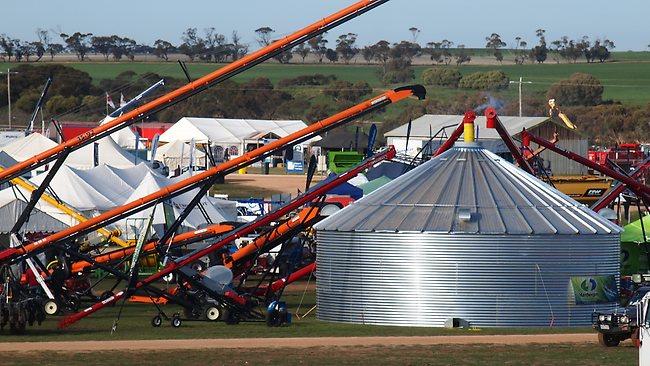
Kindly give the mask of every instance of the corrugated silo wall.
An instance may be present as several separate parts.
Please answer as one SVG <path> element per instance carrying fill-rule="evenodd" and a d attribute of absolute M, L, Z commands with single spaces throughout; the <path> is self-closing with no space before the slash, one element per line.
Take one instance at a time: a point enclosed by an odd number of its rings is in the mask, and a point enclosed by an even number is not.
<path fill-rule="evenodd" d="M 587 139 L 572 131 L 557 125 L 551 122 L 546 122 L 541 125 L 531 129 L 531 133 L 550 141 L 556 128 L 559 135 L 558 147 L 577 153 L 584 157 L 587 157 L 588 147 L 588 143 Z M 554 175 L 558 176 L 569 175 L 583 175 L 587 173 L 587 168 L 580 164 L 564 157 L 554 152 L 548 150 L 541 153 L 541 157 L 548 163 L 550 163 L 550 167 Z M 539 146 L 531 142 L 531 148 L 535 149 Z"/>
<path fill-rule="evenodd" d="M 620 247 L 618 235 L 525 236 L 331 232 L 321 231 L 317 234 L 318 245 L 317 266 L 317 317 L 322 320 L 370 324 L 442 327 L 446 319 L 454 317 L 465 319 L 474 327 L 546 326 L 589 326 L 592 311 L 612 311 L 616 304 L 576 305 L 570 285 L 570 276 L 615 275 L 618 283 Z"/>

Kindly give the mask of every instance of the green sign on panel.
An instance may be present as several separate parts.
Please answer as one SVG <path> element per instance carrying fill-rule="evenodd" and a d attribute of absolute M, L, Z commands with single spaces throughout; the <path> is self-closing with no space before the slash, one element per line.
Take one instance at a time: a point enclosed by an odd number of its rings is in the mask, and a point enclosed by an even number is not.
<path fill-rule="evenodd" d="M 616 279 L 614 275 L 602 275 L 600 276 L 579 276 L 570 278 L 570 284 L 574 294 L 575 302 L 578 306 L 579 305 L 616 302 L 618 299 L 618 291 L 616 283 Z"/>

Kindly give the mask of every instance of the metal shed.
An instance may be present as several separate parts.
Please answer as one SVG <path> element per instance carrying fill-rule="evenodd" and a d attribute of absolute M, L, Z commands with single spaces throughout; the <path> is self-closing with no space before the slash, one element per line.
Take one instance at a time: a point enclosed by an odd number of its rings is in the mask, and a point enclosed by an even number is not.
<path fill-rule="evenodd" d="M 570 280 L 584 276 L 589 285 L 595 276 L 612 276 L 619 281 L 619 237 L 621 229 L 572 199 L 475 143 L 457 143 L 454 148 L 407 173 L 316 225 L 318 246 L 317 265 L 317 292 L 318 318 L 322 320 L 370 324 L 422 326 L 443 326 L 447 319 L 460 318 L 477 327 L 510 326 L 587 325 L 593 310 L 610 311 L 616 303 L 577 305 Z"/>
<path fill-rule="evenodd" d="M 531 117 L 503 116 L 499 118 L 507 130 L 515 139 L 519 139 L 524 127 L 535 135 L 550 139 L 557 130 L 559 140 L 557 146 L 577 153 L 586 157 L 588 150 L 588 140 L 577 131 L 568 129 L 563 123 L 559 123 L 548 117 Z M 462 116 L 454 115 L 434 115 L 426 114 L 412 121 L 411 133 L 409 143 L 409 154 L 413 155 L 426 144 L 426 142 L 442 128 L 448 136 L 462 120 Z M 495 130 L 484 128 L 486 120 L 484 116 L 479 116 L 476 120 L 476 137 L 486 149 L 501 156 L 511 156 L 509 151 Z M 582 165 L 549 151 L 545 151 L 540 155 L 555 175 L 559 176 L 587 174 L 587 169 Z M 403 152 L 406 147 L 407 123 L 384 134 L 388 145 L 394 145 L 399 152 Z M 445 139 L 436 139 L 431 147 L 434 151 Z M 536 149 L 537 145 L 531 144 L 532 149 Z"/>

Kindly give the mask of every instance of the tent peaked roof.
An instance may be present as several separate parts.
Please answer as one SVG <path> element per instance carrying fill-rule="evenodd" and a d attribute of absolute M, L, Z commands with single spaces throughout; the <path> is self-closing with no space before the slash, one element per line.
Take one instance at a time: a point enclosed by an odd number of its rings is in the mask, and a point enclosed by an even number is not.
<path fill-rule="evenodd" d="M 308 126 L 303 121 L 297 120 L 265 120 L 210 118 L 183 117 L 160 137 L 160 141 L 165 142 L 171 142 L 177 139 L 188 143 L 192 138 L 197 143 L 216 143 L 220 144 L 241 143 L 252 138 L 252 136 L 262 136 L 271 133 L 280 137 L 284 137 Z M 316 137 L 309 141 L 318 141 L 321 137 Z"/>
<path fill-rule="evenodd" d="M 106 168 L 110 170 L 124 181 L 130 186 L 134 189 L 140 184 L 147 173 L 151 172 L 149 167 L 146 163 L 142 162 L 132 167 L 122 168 L 111 166 L 106 165 Z"/>
<path fill-rule="evenodd" d="M 14 159 L 20 162 L 28 159 L 38 154 L 57 146 L 57 144 L 53 141 L 39 133 L 35 132 L 27 136 L 15 140 L 0 149 L 0 151 L 4 151 Z"/>
<path fill-rule="evenodd" d="M 139 136 L 129 127 L 125 127 L 127 128 L 122 128 L 115 132 L 110 135 L 110 138 L 115 142 L 121 147 L 127 149 L 136 149 L 136 139 L 139 140 Z M 99 124 L 102 125 L 115 119 L 114 117 L 106 116 Z M 141 144 L 140 148 L 144 147 Z"/>
<path fill-rule="evenodd" d="M 190 154 L 190 144 L 184 142 L 179 140 L 175 140 L 162 146 L 157 149 L 155 159 L 161 161 L 163 156 L 168 157 L 180 158 L 182 153 L 184 158 L 189 158 Z M 194 151 L 194 158 L 201 158 L 205 157 L 205 153 L 200 150 L 195 148 Z"/>
<path fill-rule="evenodd" d="M 63 165 L 51 181 L 50 186 L 55 193 L 65 202 L 82 211 L 98 209 L 103 210 L 110 209 L 116 205 L 110 198 L 105 196 L 95 185 L 98 184 L 97 180 L 85 181 L 84 178 L 80 177 L 77 171 L 69 166 Z M 40 186 L 47 173 L 42 173 L 31 179 L 32 183 Z"/>
<path fill-rule="evenodd" d="M 99 152 L 99 163 L 108 165 L 119 168 L 130 168 L 136 165 L 136 160 L 134 155 L 126 151 L 121 147 L 110 137 L 106 137 L 97 141 Z M 65 164 L 80 169 L 90 169 L 94 167 L 94 144 L 88 144 L 71 153 L 66 160 Z"/>

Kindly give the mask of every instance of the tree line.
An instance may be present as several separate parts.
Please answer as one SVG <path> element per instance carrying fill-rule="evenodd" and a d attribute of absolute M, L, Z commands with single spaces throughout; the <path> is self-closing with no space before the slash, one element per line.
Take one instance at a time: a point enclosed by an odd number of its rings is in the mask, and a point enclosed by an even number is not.
<path fill-rule="evenodd" d="M 192 26 L 183 32 L 180 43 L 176 45 L 160 38 L 150 45 L 142 44 L 131 38 L 117 35 L 95 35 L 91 33 L 76 32 L 71 34 L 36 29 L 36 41 L 24 41 L 4 34 L 0 34 L 0 60 L 35 62 L 48 56 L 52 61 L 57 54 L 67 53 L 75 55 L 79 61 L 87 61 L 90 54 L 101 55 L 105 61 L 127 59 L 133 61 L 136 55 L 151 55 L 168 62 L 172 55 L 184 54 L 190 61 L 213 62 L 226 62 L 239 59 L 249 51 L 249 45 L 243 42 L 239 34 L 235 30 L 229 36 L 219 33 L 214 27 L 206 28 L 201 31 Z M 456 44 L 448 39 L 428 42 L 422 45 L 417 41 L 422 31 L 416 27 L 410 27 L 411 39 L 393 43 L 383 40 L 370 45 L 360 46 L 357 41 L 358 35 L 354 33 L 341 34 L 330 43 L 325 34 L 313 38 L 308 42 L 274 57 L 279 63 L 289 63 L 295 58 L 304 63 L 310 54 L 317 63 L 327 62 L 348 64 L 362 59 L 367 63 L 378 63 L 387 73 L 389 68 L 403 69 L 403 65 L 396 65 L 395 62 L 405 63 L 417 57 L 426 57 L 434 63 L 448 65 L 454 63 L 459 66 L 472 61 L 472 51 L 462 43 Z M 504 61 L 504 51 L 514 55 L 514 63 L 521 64 L 526 62 L 543 63 L 550 59 L 558 63 L 562 61 L 574 63 L 583 58 L 588 62 L 604 62 L 610 58 L 615 45 L 611 39 L 591 39 L 587 36 L 574 40 L 567 36 L 548 42 L 545 29 L 536 29 L 537 44 L 530 46 L 524 38 L 517 36 L 509 46 L 497 32 L 485 37 L 485 49 L 499 62 Z M 274 39 L 276 31 L 266 25 L 255 30 L 256 41 L 261 47 L 270 44 Z"/>
<path fill-rule="evenodd" d="M 229 81 L 156 114 L 152 120 L 175 121 L 185 116 L 266 119 L 300 119 L 306 121 L 320 120 L 354 104 L 373 93 L 372 87 L 365 81 L 350 82 L 333 75 L 313 74 L 279 80 L 276 85 L 266 78 L 258 78 L 242 82 Z M 90 74 L 62 64 L 50 63 L 40 66 L 24 63 L 13 69 L 19 73 L 13 76 L 11 97 L 17 126 L 26 122 L 38 99 L 46 76 L 52 76 L 54 80 L 43 109 L 44 119 L 96 121 L 103 117 L 107 107 L 107 92 L 116 101 L 122 93 L 128 99 L 163 77 L 155 74 L 141 74 L 131 71 L 126 71 L 110 79 L 93 80 Z M 546 92 L 529 92 L 523 95 L 524 114 L 528 116 L 545 116 L 548 110 L 546 103 L 551 97 L 561 102 L 562 108 L 589 138 L 593 143 L 606 144 L 624 141 L 646 141 L 650 122 L 650 106 L 624 105 L 615 101 L 602 99 L 604 88 L 599 79 L 587 74 L 578 73 L 552 84 Z M 396 115 L 384 116 L 382 110 L 366 118 L 383 122 L 379 130 L 383 133 L 410 119 L 419 117 L 425 113 L 462 115 L 468 107 L 484 104 L 487 98 L 502 99 L 503 108 L 499 112 L 504 115 L 516 115 L 518 111 L 517 100 L 501 92 L 508 86 L 508 77 L 498 70 L 484 72 L 460 74 L 458 68 L 434 67 L 422 73 L 422 82 L 427 85 L 443 85 L 450 88 L 462 88 L 444 98 L 429 98 L 423 102 L 403 104 L 398 110 L 404 111 Z M 166 87 L 160 93 L 185 85 L 186 80 L 166 78 Z M 7 105 L 6 82 L 0 77 L 0 109 Z"/>

